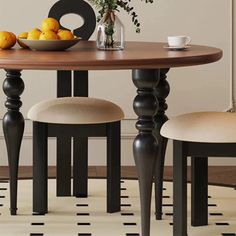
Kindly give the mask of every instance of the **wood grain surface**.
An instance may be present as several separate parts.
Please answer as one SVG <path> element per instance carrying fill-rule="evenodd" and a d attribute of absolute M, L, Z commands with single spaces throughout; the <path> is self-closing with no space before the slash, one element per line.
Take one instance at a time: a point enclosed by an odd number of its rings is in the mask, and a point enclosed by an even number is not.
<path fill-rule="evenodd" d="M 193 45 L 186 50 L 180 51 L 173 51 L 163 48 L 166 43 L 142 42 L 127 42 L 126 45 L 125 50 L 121 51 L 103 51 L 96 49 L 96 44 L 92 41 L 80 41 L 77 45 L 66 51 L 34 51 L 27 49 L 0 50 L 0 68 L 5 69 L 13 69 L 44 70 L 107 70 L 118 69 L 159 68 L 165 68 L 189 66 L 211 63 L 219 60 L 222 56 L 222 50 L 212 47 Z"/>

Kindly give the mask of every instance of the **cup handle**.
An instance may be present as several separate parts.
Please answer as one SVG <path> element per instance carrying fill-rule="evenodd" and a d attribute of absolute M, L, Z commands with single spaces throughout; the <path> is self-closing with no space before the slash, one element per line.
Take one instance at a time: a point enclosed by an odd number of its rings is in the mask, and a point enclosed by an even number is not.
<path fill-rule="evenodd" d="M 186 43 L 187 46 L 191 41 L 191 37 L 187 36 Z"/>

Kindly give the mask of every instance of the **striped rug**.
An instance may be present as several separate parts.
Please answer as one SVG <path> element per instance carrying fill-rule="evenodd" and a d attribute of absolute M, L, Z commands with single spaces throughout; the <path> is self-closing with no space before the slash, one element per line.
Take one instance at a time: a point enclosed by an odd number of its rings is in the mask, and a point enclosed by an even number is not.
<path fill-rule="evenodd" d="M 8 182 L 0 181 L 0 236 L 83 236 L 140 236 L 140 212 L 139 201 L 138 184 L 136 180 L 122 180 L 122 212 L 112 214 L 106 213 L 106 184 L 105 180 L 99 179 L 89 179 L 89 198 L 60 197 L 56 197 L 55 190 L 55 180 L 49 180 L 49 214 L 42 216 L 32 215 L 32 180 L 19 180 L 18 207 L 18 216 L 9 216 L 9 189 Z M 232 188 L 209 186 L 209 225 L 201 227 L 191 227 L 189 218 L 189 229 L 188 227 L 189 236 L 236 236 L 236 190 Z M 156 221 L 154 217 L 154 199 L 152 204 L 151 236 L 172 236 L 172 183 L 165 182 L 164 187 L 164 205 L 163 209 L 164 213 L 162 221 Z M 188 215 L 190 215 L 190 205 L 189 207 Z"/>

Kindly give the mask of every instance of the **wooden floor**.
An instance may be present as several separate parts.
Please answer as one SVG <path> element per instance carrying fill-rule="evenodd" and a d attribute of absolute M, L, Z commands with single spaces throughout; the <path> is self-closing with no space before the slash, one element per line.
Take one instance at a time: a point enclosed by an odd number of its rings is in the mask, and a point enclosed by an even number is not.
<path fill-rule="evenodd" d="M 215 167 L 211 166 L 209 168 L 209 183 L 219 185 L 231 186 L 236 187 L 236 166 L 213 166 Z M 94 178 L 102 178 L 106 176 L 106 167 L 100 166 L 90 166 L 89 169 L 89 177 Z M 137 178 L 136 170 L 135 167 L 127 166 L 123 166 L 122 169 L 122 178 Z M 32 178 L 32 167 L 28 167 L 24 166 L 19 168 L 19 178 Z M 172 167 L 165 167 L 164 179 L 168 181 L 172 181 Z M 8 168 L 6 167 L 0 167 L 0 179 L 8 179 Z M 51 178 L 55 178 L 56 174 L 56 168 L 50 165 L 49 170 L 49 177 Z M 189 179 L 190 181 L 190 169 L 188 172 Z"/>

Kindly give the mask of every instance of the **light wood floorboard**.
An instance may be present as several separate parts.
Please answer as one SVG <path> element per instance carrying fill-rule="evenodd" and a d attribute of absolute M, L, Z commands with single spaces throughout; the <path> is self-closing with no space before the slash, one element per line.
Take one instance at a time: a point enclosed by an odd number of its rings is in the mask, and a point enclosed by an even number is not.
<path fill-rule="evenodd" d="M 236 166 L 210 166 L 209 169 L 209 183 L 219 185 L 223 185 L 236 187 Z M 106 167 L 104 166 L 90 166 L 89 169 L 89 177 L 94 178 L 104 178 L 106 175 Z M 136 170 L 135 167 L 131 166 L 122 166 L 122 178 L 137 178 Z M 21 166 L 19 169 L 19 178 L 32 178 L 32 167 L 28 166 Z M 166 167 L 165 168 L 164 179 L 168 181 L 172 181 L 172 167 L 168 166 Z M 8 179 L 8 167 L 4 166 L 5 167 L 0 167 L 0 179 Z M 51 178 L 55 178 L 56 169 L 55 166 L 50 166 L 49 169 L 49 177 Z M 190 170 L 188 171 L 189 177 L 189 182 L 190 180 Z"/>

